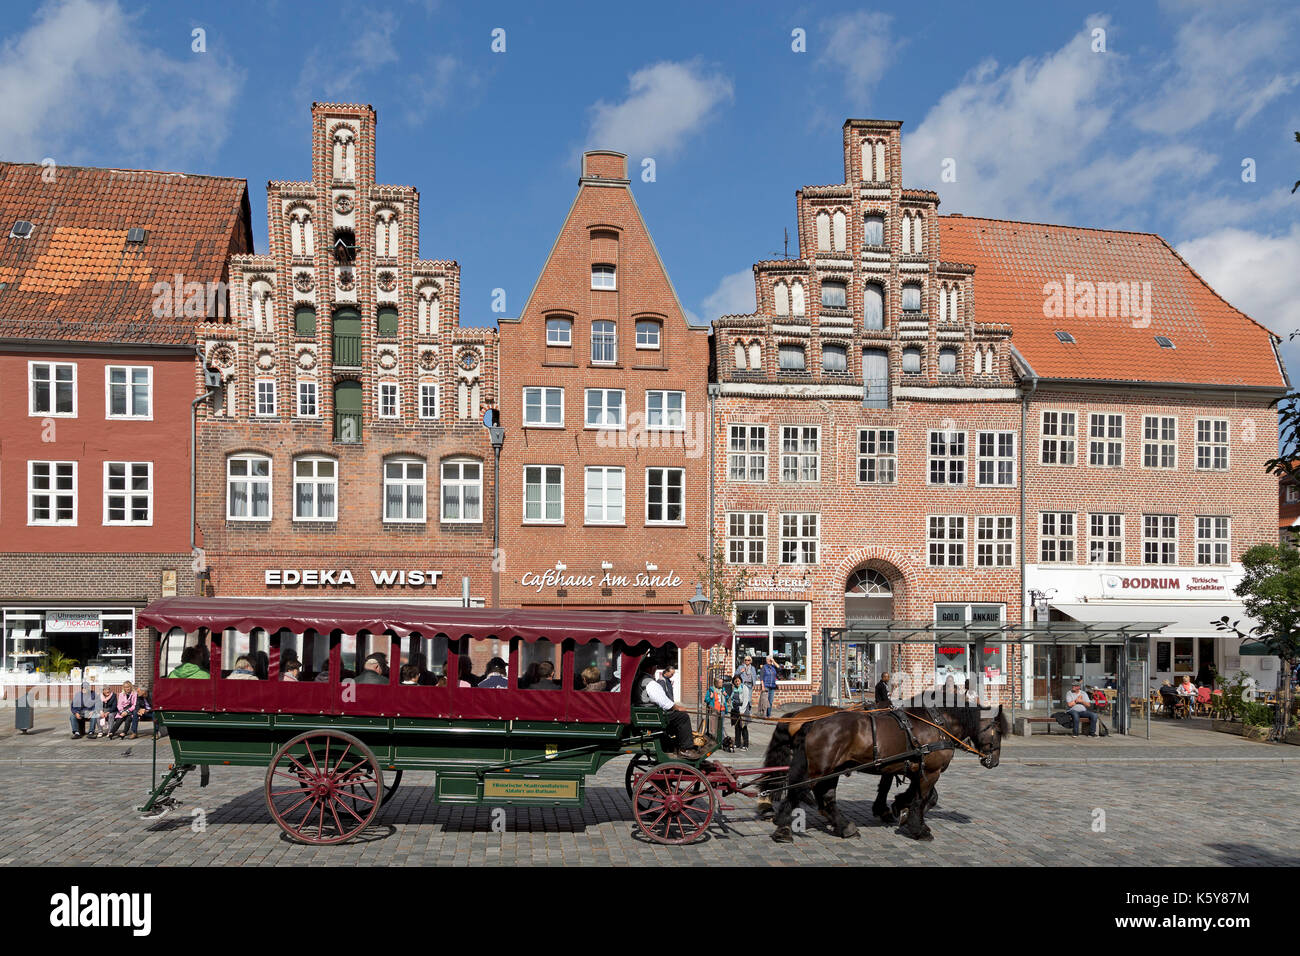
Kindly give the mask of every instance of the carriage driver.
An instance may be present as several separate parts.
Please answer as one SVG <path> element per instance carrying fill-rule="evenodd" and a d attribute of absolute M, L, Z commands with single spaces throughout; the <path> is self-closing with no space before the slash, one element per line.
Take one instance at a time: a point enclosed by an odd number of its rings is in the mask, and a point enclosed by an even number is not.
<path fill-rule="evenodd" d="M 693 745 L 694 741 L 689 713 L 687 709 L 675 703 L 654 678 L 654 664 L 648 659 L 642 663 L 635 681 L 633 699 L 636 704 L 642 706 L 654 705 L 665 711 L 668 736 L 676 741 L 676 753 L 687 760 L 698 760 L 704 754 Z"/>

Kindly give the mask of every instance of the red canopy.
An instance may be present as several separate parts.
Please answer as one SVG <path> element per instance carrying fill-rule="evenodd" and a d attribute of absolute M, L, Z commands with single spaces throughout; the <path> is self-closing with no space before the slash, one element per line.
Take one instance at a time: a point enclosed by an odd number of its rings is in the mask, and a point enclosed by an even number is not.
<path fill-rule="evenodd" d="M 691 616 L 642 612 L 547 609 L 491 609 L 452 607 L 410 603 L 371 601 L 344 602 L 314 599 L 163 598 L 150 604 L 138 616 L 138 622 L 164 632 L 177 627 L 190 633 L 203 627 L 214 632 L 230 628 L 247 633 L 258 627 L 272 633 L 284 629 L 296 633 L 341 631 L 348 634 L 393 632 L 401 637 L 416 631 L 425 637 L 520 638 L 526 641 L 574 639 L 580 643 L 598 641 L 608 645 L 620 640 L 631 646 L 645 641 L 656 648 L 667 644 L 709 647 L 728 642 L 732 634 L 725 619 L 712 615 Z"/>

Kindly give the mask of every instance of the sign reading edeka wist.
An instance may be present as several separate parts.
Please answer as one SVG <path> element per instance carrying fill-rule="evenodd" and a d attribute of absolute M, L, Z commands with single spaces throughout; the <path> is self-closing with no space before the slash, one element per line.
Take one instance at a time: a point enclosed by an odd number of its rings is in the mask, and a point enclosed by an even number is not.
<path fill-rule="evenodd" d="M 357 582 L 351 569 L 265 569 L 264 582 L 267 587 L 355 587 Z M 425 587 L 436 588 L 443 572 L 439 570 L 423 570 L 371 569 L 369 573 L 376 587 Z"/>

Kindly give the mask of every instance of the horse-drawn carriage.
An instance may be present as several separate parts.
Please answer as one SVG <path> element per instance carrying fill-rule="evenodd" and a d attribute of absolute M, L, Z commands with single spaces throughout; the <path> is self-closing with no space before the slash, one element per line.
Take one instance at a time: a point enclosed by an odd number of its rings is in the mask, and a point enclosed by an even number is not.
<path fill-rule="evenodd" d="M 637 825 L 646 838 L 665 844 L 690 843 L 702 837 L 730 794 L 762 795 L 754 786 L 785 784 L 791 752 L 807 767 L 805 754 L 787 738 L 779 765 L 739 770 L 707 759 L 718 744 L 709 737 L 689 758 L 672 751 L 664 710 L 634 704 L 633 687 L 642 669 L 691 647 L 706 649 L 731 640 L 729 625 L 720 617 L 535 609 L 471 609 L 402 603 L 170 598 L 152 603 L 138 618 L 157 634 L 154 709 L 168 732 L 174 760 L 140 809 L 146 815 L 166 810 L 186 775 L 199 767 L 205 784 L 210 766 L 265 766 L 264 796 L 271 818 L 294 840 L 311 844 L 337 844 L 359 835 L 397 791 L 407 771 L 433 771 L 432 799 L 440 805 L 578 807 L 585 803 L 587 777 L 615 758 L 632 755 L 624 778 Z M 876 754 L 848 768 L 876 772 L 891 762 Z"/>

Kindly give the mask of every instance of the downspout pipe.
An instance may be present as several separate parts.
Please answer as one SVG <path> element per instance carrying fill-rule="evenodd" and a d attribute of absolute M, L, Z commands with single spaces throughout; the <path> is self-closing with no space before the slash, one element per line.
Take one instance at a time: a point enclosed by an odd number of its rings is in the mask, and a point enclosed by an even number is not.
<path fill-rule="evenodd" d="M 1027 436 L 1028 406 L 1031 397 L 1038 387 L 1039 377 L 1031 372 L 1029 378 L 1029 391 L 1022 390 L 1021 410 L 1019 524 L 1019 548 L 1021 623 L 1022 628 L 1030 622 L 1027 612 L 1027 580 L 1025 564 L 1026 552 L 1025 542 L 1027 533 L 1026 518 L 1027 496 Z M 1024 690 L 1027 675 L 1032 669 L 1032 660 L 1027 663 L 1025 659 L 1025 645 L 1021 644 L 1021 671 L 1019 694 L 1026 705 Z M 1031 708 L 1025 706 L 1026 712 Z"/>
<path fill-rule="evenodd" d="M 196 575 L 201 571 L 206 569 L 206 561 L 202 562 L 202 568 L 198 559 L 196 511 L 197 481 L 196 452 L 197 436 L 197 410 L 199 405 L 213 398 L 220 389 L 220 386 L 210 386 L 205 388 L 204 393 L 191 402 L 190 465 L 190 510 L 191 514 L 189 539 L 191 554 L 194 560 L 192 568 Z"/>

